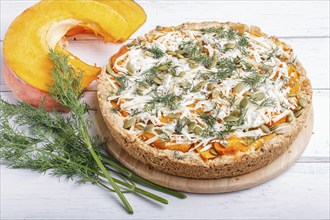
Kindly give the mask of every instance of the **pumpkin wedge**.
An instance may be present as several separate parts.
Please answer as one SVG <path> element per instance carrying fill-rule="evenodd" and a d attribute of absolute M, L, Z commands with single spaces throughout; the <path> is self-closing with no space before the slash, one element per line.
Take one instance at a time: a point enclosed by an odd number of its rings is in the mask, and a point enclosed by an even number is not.
<path fill-rule="evenodd" d="M 137 7 L 136 16 L 128 16 L 124 9 L 124 4 L 120 7 L 110 1 L 103 1 L 89 0 L 85 1 L 77 0 L 63 1 L 49 0 L 45 0 L 38 3 L 25 11 L 15 19 L 9 28 L 5 36 L 3 47 L 4 58 L 6 63 L 17 76 L 26 83 L 41 91 L 48 92 L 48 86 L 52 81 L 52 77 L 49 73 L 52 67 L 48 57 L 48 53 L 50 48 L 54 49 L 68 55 L 69 62 L 75 69 L 84 71 L 83 84 L 84 88 L 97 77 L 102 68 L 88 65 L 67 51 L 62 44 L 64 37 L 69 30 L 79 27 L 90 31 L 103 37 L 105 42 L 115 42 L 127 40 L 130 35 L 145 21 L 145 14 L 141 13 L 141 8 Z M 129 12 L 134 14 L 134 5 L 130 3 L 132 7 L 127 7 Z M 139 21 L 130 23 L 134 19 Z"/>
<path fill-rule="evenodd" d="M 116 11 L 127 19 L 128 23 L 128 25 L 125 37 L 124 34 L 119 42 L 123 42 L 127 40 L 137 29 L 139 27 L 146 21 L 146 15 L 144 11 L 141 6 L 136 3 L 132 0 L 93 0 L 102 3 L 110 7 L 115 9 Z M 67 32 L 66 36 L 72 36 L 81 33 L 92 33 L 94 32 L 87 27 L 89 26 L 85 27 L 83 25 L 79 25 Z M 97 33 L 93 33 L 97 35 L 99 34 Z"/>

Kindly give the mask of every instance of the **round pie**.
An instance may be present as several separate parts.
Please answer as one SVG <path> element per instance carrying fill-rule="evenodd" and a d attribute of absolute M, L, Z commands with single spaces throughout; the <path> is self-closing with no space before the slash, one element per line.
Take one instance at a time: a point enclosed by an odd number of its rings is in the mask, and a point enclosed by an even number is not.
<path fill-rule="evenodd" d="M 157 169 L 170 174 L 192 178 L 203 178 L 207 179 L 237 176 L 256 170 L 268 164 L 285 152 L 295 139 L 305 123 L 311 105 L 312 89 L 304 69 L 294 54 L 290 46 L 276 38 L 265 34 L 257 27 L 238 23 L 203 22 L 201 23 L 187 23 L 174 27 L 158 27 L 154 30 L 122 47 L 118 53 L 111 57 L 110 62 L 104 69 L 98 80 L 98 99 L 102 114 L 112 136 L 131 156 Z"/>

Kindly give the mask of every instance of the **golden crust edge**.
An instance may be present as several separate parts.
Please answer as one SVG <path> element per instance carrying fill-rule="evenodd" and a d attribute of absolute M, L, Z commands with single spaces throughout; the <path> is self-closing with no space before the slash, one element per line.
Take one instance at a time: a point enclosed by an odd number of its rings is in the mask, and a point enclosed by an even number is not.
<path fill-rule="evenodd" d="M 306 71 L 298 60 L 297 67 L 302 74 L 301 79 L 302 88 L 300 94 L 307 98 L 307 106 L 299 117 L 292 123 L 290 132 L 282 135 L 278 135 L 266 142 L 252 155 L 244 154 L 238 157 L 229 157 L 225 160 L 217 158 L 206 162 L 202 160 L 200 156 L 194 152 L 181 153 L 184 157 L 180 159 L 175 158 L 173 150 L 161 150 L 146 144 L 142 140 L 135 136 L 130 134 L 124 129 L 118 126 L 119 116 L 110 112 L 108 102 L 99 98 L 99 95 L 105 90 L 106 84 L 102 81 L 98 79 L 98 99 L 101 111 L 105 122 L 111 134 L 116 141 L 129 155 L 142 162 L 149 165 L 158 170 L 174 175 L 191 178 L 204 179 L 208 179 L 230 177 L 241 175 L 251 172 L 267 165 L 284 153 L 296 138 L 303 127 L 310 111 L 312 99 L 312 89 L 310 81 L 306 76 Z M 224 24 L 239 24 L 259 31 L 265 36 L 258 27 L 244 25 L 245 24 L 226 22 L 228 23 L 212 22 L 202 22 L 200 23 L 187 23 L 174 27 L 163 27 L 171 30 L 183 28 L 195 28 L 215 26 L 220 26 Z M 135 40 L 145 40 L 148 35 L 158 31 L 152 30 L 144 37 Z"/>

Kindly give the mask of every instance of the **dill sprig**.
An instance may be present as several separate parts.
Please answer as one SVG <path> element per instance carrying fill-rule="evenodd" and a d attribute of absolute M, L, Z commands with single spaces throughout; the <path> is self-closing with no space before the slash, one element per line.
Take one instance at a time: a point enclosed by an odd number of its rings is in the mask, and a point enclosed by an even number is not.
<path fill-rule="evenodd" d="M 52 73 L 53 77 L 53 83 L 55 84 L 49 86 L 49 92 L 52 97 L 66 108 L 70 109 L 74 118 L 76 119 L 75 123 L 77 124 L 77 132 L 82 138 L 82 147 L 87 148 L 95 161 L 107 180 L 116 192 L 129 214 L 134 212 L 131 206 L 107 170 L 93 147 L 91 138 L 88 131 L 88 127 L 92 123 L 90 118 L 86 120 L 83 115 L 89 110 L 86 107 L 87 105 L 80 102 L 79 98 L 82 90 L 82 86 L 81 85 L 83 72 L 77 73 L 73 67 L 69 64 L 66 56 L 63 56 L 56 52 L 51 50 L 49 54 L 53 65 L 53 69 Z"/>
<path fill-rule="evenodd" d="M 229 40 L 234 40 L 238 35 L 237 31 L 235 31 L 231 26 L 228 31 L 223 27 L 208 27 L 210 28 L 206 28 L 200 29 L 201 32 L 206 33 L 216 34 L 217 37 L 222 38 L 227 38 Z"/>
<path fill-rule="evenodd" d="M 49 113 L 41 108 L 35 108 L 23 103 L 19 103 L 15 105 L 11 104 L 0 99 L 0 150 L 0 158 L 9 162 L 9 166 L 16 168 L 27 168 L 42 172 L 50 171 L 53 175 L 60 176 L 65 176 L 70 179 L 75 178 L 78 183 L 90 182 L 94 184 L 97 184 L 106 189 L 117 193 L 130 214 L 134 212 L 122 192 L 134 192 L 163 203 L 167 204 L 167 200 L 144 190 L 136 186 L 132 181 L 134 181 L 168 194 L 181 198 L 186 197 L 182 194 L 159 186 L 137 176 L 112 158 L 105 155 L 102 151 L 104 143 L 99 138 L 90 136 L 88 130 L 92 125 L 91 119 L 85 115 L 91 108 L 85 103 L 80 103 L 82 72 L 78 73 L 70 66 L 65 56 L 50 50 L 50 56 L 53 63 L 53 71 L 54 81 L 50 88 L 50 94 L 66 108 L 70 109 L 71 113 L 65 116 L 57 112 Z M 110 174 L 110 172 L 115 174 L 124 180 L 113 178 Z M 15 127 L 11 126 L 9 122 L 11 119 L 16 125 Z"/>
<path fill-rule="evenodd" d="M 171 110 L 175 110 L 179 103 L 179 101 L 183 98 L 179 95 L 177 95 L 174 93 L 169 92 L 165 94 L 161 94 L 156 92 L 156 93 L 153 94 L 153 99 L 146 104 L 145 109 L 146 110 L 154 110 L 159 106 L 161 106 L 167 108 Z"/>
<path fill-rule="evenodd" d="M 176 133 L 181 134 L 183 128 L 187 125 L 188 121 L 183 121 L 179 119 L 178 119 L 176 124 L 175 127 L 175 132 L 178 132 Z"/>
<path fill-rule="evenodd" d="M 118 90 L 117 93 L 119 94 L 127 88 L 129 79 L 128 78 L 127 76 L 123 75 L 121 76 L 116 77 L 116 79 L 119 83 L 119 85 L 120 85 Z"/>
<path fill-rule="evenodd" d="M 155 46 L 151 47 L 153 48 L 144 48 L 145 51 L 148 51 L 152 53 L 154 58 L 158 59 L 164 56 L 165 53 L 159 48 Z"/>
<path fill-rule="evenodd" d="M 267 107 L 274 107 L 276 105 L 277 101 L 275 98 L 266 98 L 268 99 L 264 99 L 259 105 L 258 103 L 258 109 L 264 108 Z"/>
<path fill-rule="evenodd" d="M 210 66 L 212 59 L 212 57 L 210 57 L 207 55 L 203 53 L 202 49 L 203 49 L 201 44 L 195 43 L 191 41 L 187 41 L 189 42 L 183 42 L 179 45 L 179 49 L 182 50 L 183 54 L 183 56 L 190 58 L 190 59 L 202 64 L 203 65 L 206 67 Z"/>
<path fill-rule="evenodd" d="M 246 84 L 250 86 L 250 87 L 254 89 L 259 87 L 262 84 L 266 82 L 266 78 L 262 75 L 258 73 L 252 73 L 248 75 L 244 77 L 243 77 L 242 81 Z"/>
<path fill-rule="evenodd" d="M 277 54 L 279 50 L 279 47 L 277 47 L 275 48 L 269 52 L 268 52 L 267 56 L 268 54 L 268 59 L 272 58 L 273 57 L 277 57 Z"/>
<path fill-rule="evenodd" d="M 140 83 L 145 82 L 149 84 L 150 86 L 155 84 L 154 81 L 158 74 L 162 74 L 167 75 L 165 74 L 170 74 L 174 76 L 177 76 L 176 70 L 177 66 L 173 66 L 172 61 L 168 60 L 168 61 L 160 63 L 157 64 L 152 67 L 144 72 L 142 74 L 143 77 L 139 80 L 137 81 Z"/>
<path fill-rule="evenodd" d="M 201 45 L 197 45 L 197 44 L 191 41 L 186 41 L 188 42 L 183 42 L 179 45 L 179 49 L 182 50 L 184 55 L 188 57 L 196 57 L 200 52 L 202 48 L 201 49 Z"/>
<path fill-rule="evenodd" d="M 237 68 L 233 60 L 229 58 L 223 58 L 223 59 L 218 60 L 216 65 L 217 69 L 216 71 L 212 71 L 202 72 L 198 73 L 198 76 L 211 81 L 216 82 L 223 80 L 232 76 L 234 72 Z"/>
<path fill-rule="evenodd" d="M 246 48 L 249 44 L 249 42 L 247 38 L 243 35 L 244 36 L 241 36 L 237 44 L 239 49 L 242 53 L 244 55 L 246 55 Z"/>
<path fill-rule="evenodd" d="M 199 113 L 199 117 L 211 128 L 213 128 L 217 121 L 216 118 L 211 115 L 212 114 L 206 113 Z"/>
<path fill-rule="evenodd" d="M 225 38 L 227 35 L 227 31 L 222 27 L 211 27 L 207 28 L 204 28 L 200 30 L 201 32 L 206 33 L 212 33 L 216 34 L 219 38 Z"/>

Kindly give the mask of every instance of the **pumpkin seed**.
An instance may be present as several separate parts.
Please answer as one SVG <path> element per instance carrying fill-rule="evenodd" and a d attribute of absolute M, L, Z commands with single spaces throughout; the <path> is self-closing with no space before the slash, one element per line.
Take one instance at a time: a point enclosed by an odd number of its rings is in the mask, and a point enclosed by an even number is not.
<path fill-rule="evenodd" d="M 297 106 L 296 106 L 295 110 L 297 111 L 302 109 L 303 108 L 299 105 Z"/>
<path fill-rule="evenodd" d="M 295 112 L 294 113 L 295 118 L 297 118 L 302 114 L 302 110 L 302 109 Z"/>
<path fill-rule="evenodd" d="M 183 71 L 184 72 L 180 72 L 178 76 L 178 77 L 183 78 L 187 73 Z"/>
<path fill-rule="evenodd" d="M 248 145 L 252 144 L 252 143 L 256 141 L 252 138 L 248 137 L 247 139 L 246 137 L 245 143 Z"/>
<path fill-rule="evenodd" d="M 135 69 L 134 65 L 130 62 L 128 62 L 126 66 L 127 69 L 130 75 L 134 75 L 135 71 Z"/>
<path fill-rule="evenodd" d="M 198 64 L 196 63 L 194 64 L 189 64 L 189 67 L 193 69 L 198 67 Z"/>
<path fill-rule="evenodd" d="M 238 117 L 240 115 L 241 111 L 239 109 L 235 109 L 229 114 L 232 116 Z"/>
<path fill-rule="evenodd" d="M 148 51 L 144 51 L 144 55 L 148 56 L 149 57 L 154 57 L 154 54 L 152 52 Z"/>
<path fill-rule="evenodd" d="M 283 134 L 288 132 L 288 129 L 289 127 L 287 123 L 282 123 L 284 124 L 279 124 L 281 125 L 277 127 L 274 131 L 276 134 Z"/>
<path fill-rule="evenodd" d="M 152 80 L 158 85 L 161 85 L 162 84 L 161 80 L 156 77 Z"/>
<path fill-rule="evenodd" d="M 195 128 L 197 124 L 196 122 L 190 122 L 188 125 L 188 130 L 190 131 L 194 131 Z"/>
<path fill-rule="evenodd" d="M 239 57 L 235 57 L 233 61 L 235 64 L 239 64 L 240 62 L 240 58 Z"/>
<path fill-rule="evenodd" d="M 207 90 L 210 91 L 214 89 L 216 85 L 216 83 L 212 82 L 213 83 L 209 83 L 207 86 Z"/>
<path fill-rule="evenodd" d="M 228 115 L 230 116 L 226 116 L 223 120 L 226 122 L 234 122 L 239 120 L 239 118 L 234 116 Z"/>
<path fill-rule="evenodd" d="M 260 92 L 256 94 L 255 93 L 254 97 L 253 97 L 255 101 L 260 101 L 264 99 L 265 98 L 265 94 L 262 92 Z"/>
<path fill-rule="evenodd" d="M 147 89 L 151 87 L 150 86 L 147 82 L 142 82 L 141 85 Z"/>
<path fill-rule="evenodd" d="M 155 29 L 157 31 L 162 31 L 163 27 L 162 29 L 162 26 L 157 25 Z"/>
<path fill-rule="evenodd" d="M 142 83 L 137 86 L 137 91 L 138 89 L 141 93 L 142 92 L 146 89 Z"/>
<path fill-rule="evenodd" d="M 194 88 L 194 91 L 200 91 L 201 90 L 203 86 L 206 86 L 204 85 L 208 82 L 204 81 L 199 82 Z"/>
<path fill-rule="evenodd" d="M 271 127 L 270 126 L 270 131 L 276 131 L 274 130 L 281 128 L 282 127 L 286 127 L 290 124 L 285 122 Z"/>
<path fill-rule="evenodd" d="M 286 96 L 291 97 L 295 97 L 297 95 L 295 94 L 289 94 Z"/>
<path fill-rule="evenodd" d="M 183 55 L 184 53 L 184 51 L 182 50 L 176 50 L 175 52 L 176 54 L 180 54 Z"/>
<path fill-rule="evenodd" d="M 238 83 L 234 88 L 233 91 L 234 93 L 238 93 L 242 91 L 244 87 L 244 83 L 242 82 Z"/>
<path fill-rule="evenodd" d="M 132 119 L 126 119 L 123 126 L 126 130 L 127 129 L 131 127 L 135 124 L 136 120 L 135 118 L 130 118 Z"/>
<path fill-rule="evenodd" d="M 169 55 L 175 55 L 176 53 L 176 52 L 169 50 L 168 50 L 165 52 Z"/>
<path fill-rule="evenodd" d="M 143 125 L 139 124 L 138 123 L 137 127 L 139 130 L 143 130 L 145 127 Z"/>
<path fill-rule="evenodd" d="M 169 66 L 167 65 L 160 65 L 158 68 L 158 70 L 163 71 L 165 71 L 169 69 Z"/>
<path fill-rule="evenodd" d="M 154 127 L 154 125 L 152 124 L 148 124 L 150 125 L 145 126 L 143 130 L 144 132 L 148 132 L 152 130 Z"/>
<path fill-rule="evenodd" d="M 186 58 L 181 54 L 178 54 L 177 52 L 176 56 L 181 59 L 182 59 Z"/>
<path fill-rule="evenodd" d="M 301 107 L 305 108 L 307 105 L 307 100 L 306 99 L 301 97 L 301 98 L 298 99 L 298 102 Z"/>
<path fill-rule="evenodd" d="M 165 79 L 165 75 L 163 74 L 157 74 L 157 78 L 161 79 L 159 80 L 164 80 Z"/>
<path fill-rule="evenodd" d="M 172 113 L 168 114 L 168 117 L 171 119 L 179 119 L 180 118 L 180 114 L 178 113 Z"/>
<path fill-rule="evenodd" d="M 205 80 L 207 80 L 211 78 L 207 75 L 205 75 L 201 77 Z"/>
<path fill-rule="evenodd" d="M 161 129 L 154 129 L 155 132 L 159 135 L 163 134 L 163 130 Z"/>
<path fill-rule="evenodd" d="M 198 126 L 194 128 L 194 133 L 197 135 L 201 135 L 203 131 L 201 127 Z"/>
<path fill-rule="evenodd" d="M 212 90 L 212 98 L 215 99 L 219 97 L 220 96 L 220 92 L 218 90 L 214 90 L 213 92 Z"/>
<path fill-rule="evenodd" d="M 235 48 L 236 45 L 234 43 L 230 42 L 227 43 L 223 46 L 227 49 L 231 49 Z"/>
<path fill-rule="evenodd" d="M 237 68 L 241 68 L 242 66 L 242 64 L 240 63 L 238 64 L 236 64 L 235 67 Z"/>
<path fill-rule="evenodd" d="M 211 148 L 210 151 L 211 154 L 217 156 L 218 154 L 218 153 L 215 149 Z"/>
<path fill-rule="evenodd" d="M 187 63 L 192 64 L 196 64 L 198 63 L 194 60 L 189 59 L 188 58 Z"/>
<path fill-rule="evenodd" d="M 260 125 L 261 130 L 265 133 L 270 133 L 271 131 L 270 130 L 266 125 L 262 124 L 263 125 Z"/>
<path fill-rule="evenodd" d="M 248 91 L 244 93 L 246 94 L 245 95 L 250 97 L 253 96 L 253 93 Z"/>
<path fill-rule="evenodd" d="M 246 108 L 249 103 L 249 99 L 246 97 L 244 97 L 240 102 L 239 104 L 240 108 Z"/>
<path fill-rule="evenodd" d="M 188 81 L 183 81 L 178 84 L 178 85 L 183 88 L 185 88 L 189 86 L 189 89 L 191 85 L 190 84 Z"/>
<path fill-rule="evenodd" d="M 290 113 L 289 115 L 288 113 L 286 120 L 287 122 L 291 122 L 292 121 L 294 117 L 292 113 Z"/>
<path fill-rule="evenodd" d="M 214 54 L 213 54 L 211 62 L 209 66 L 209 68 L 212 68 L 216 66 L 217 62 L 217 56 Z"/>

